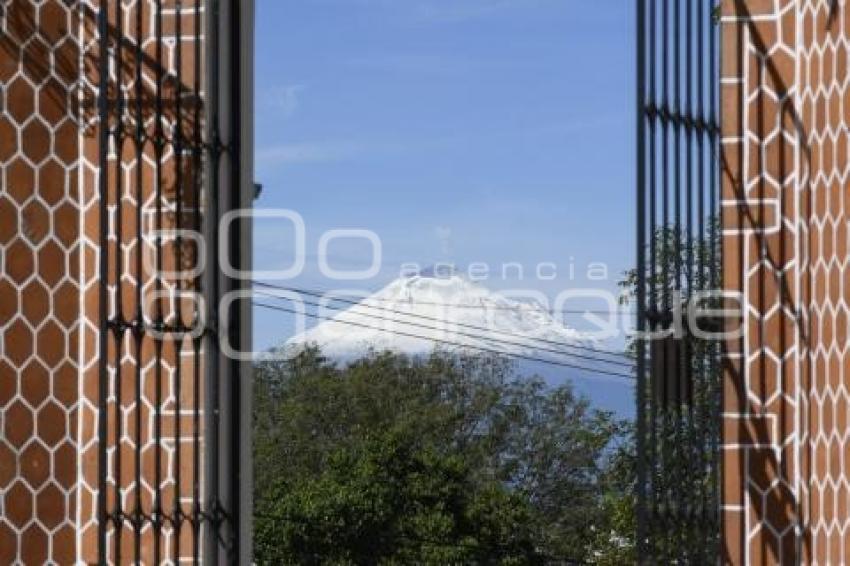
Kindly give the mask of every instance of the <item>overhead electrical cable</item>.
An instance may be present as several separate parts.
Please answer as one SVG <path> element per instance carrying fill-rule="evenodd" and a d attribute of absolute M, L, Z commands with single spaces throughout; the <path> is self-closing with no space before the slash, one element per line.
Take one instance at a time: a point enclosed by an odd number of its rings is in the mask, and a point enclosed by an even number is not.
<path fill-rule="evenodd" d="M 417 301 L 403 301 L 407 304 L 429 306 L 443 306 L 455 309 L 470 310 L 482 310 L 482 309 L 514 312 L 524 309 L 536 309 L 551 315 L 562 314 L 583 314 L 632 316 L 637 312 L 629 309 L 556 309 L 546 308 L 539 304 L 525 303 L 520 303 L 516 306 L 494 305 L 480 305 L 458 304 L 435 301 Z M 338 291 L 333 291 L 317 289 L 303 289 L 304 292 L 309 291 L 323 296 L 332 295 Z M 369 297 L 369 300 L 397 304 L 403 302 L 394 299 L 382 297 Z M 257 280 L 250 280 L 255 284 L 272 288 L 284 289 L 291 289 Z M 357 296 L 352 293 L 345 296 Z"/>
<path fill-rule="evenodd" d="M 281 286 L 257 281 L 251 281 L 257 286 L 311 296 L 316 298 L 325 299 L 367 309 L 381 311 L 443 324 L 453 324 L 459 327 L 490 333 L 496 333 L 514 338 L 538 342 L 556 346 L 576 349 L 604 355 L 614 356 L 632 361 L 633 357 L 621 351 L 617 351 L 548 339 L 531 337 L 519 334 L 467 323 L 450 321 L 443 319 L 418 313 L 413 313 L 372 305 L 365 304 L 361 301 L 357 301 L 349 299 L 330 296 L 315 290 Z M 327 305 L 317 305 L 323 308 L 331 308 Z M 417 303 L 398 303 L 402 304 L 419 304 Z"/>
<path fill-rule="evenodd" d="M 629 368 L 633 367 L 633 363 L 616 360 L 611 360 L 572 352 L 496 338 L 486 335 L 472 333 L 425 325 L 420 323 L 402 320 L 368 313 L 356 312 L 357 307 L 349 308 L 338 307 L 331 305 L 323 305 L 308 301 L 304 301 L 305 305 L 317 308 L 324 308 L 343 313 L 347 313 L 353 316 L 362 317 L 378 321 L 394 323 L 418 329 L 438 331 L 445 333 L 504 345 L 535 349 L 541 351 L 607 364 Z M 273 294 L 259 291 L 265 297 L 272 298 L 280 298 Z M 449 321 L 444 321 L 447 327 L 457 323 Z M 394 313 L 398 315 L 407 313 Z M 338 318 L 332 320 L 338 322 Z M 568 345 L 566 342 L 561 345 Z"/>
<path fill-rule="evenodd" d="M 400 330 L 391 330 L 375 326 L 371 326 L 351 321 L 336 320 L 334 321 L 342 324 L 389 333 L 462 348 L 508 357 L 585 371 L 602 375 L 633 380 L 633 375 L 605 369 L 588 367 L 561 361 L 542 358 L 479 346 L 475 346 L 447 340 L 425 336 L 411 332 L 407 332 Z M 330 318 L 311 313 L 304 313 L 284 307 L 253 301 L 253 305 L 260 308 L 301 315 L 320 320 L 334 320 Z"/>

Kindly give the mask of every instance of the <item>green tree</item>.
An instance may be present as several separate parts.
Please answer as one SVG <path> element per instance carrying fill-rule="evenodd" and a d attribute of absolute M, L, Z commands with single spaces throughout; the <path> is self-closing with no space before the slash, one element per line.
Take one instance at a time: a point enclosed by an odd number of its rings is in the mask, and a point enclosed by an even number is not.
<path fill-rule="evenodd" d="M 636 467 L 633 427 L 630 426 L 628 431 L 618 440 L 620 444 L 613 451 L 601 479 L 602 487 L 601 492 L 602 522 L 595 530 L 587 549 L 586 560 L 589 564 L 604 566 L 614 566 L 637 563 L 637 551 L 635 543 L 636 521 L 635 506 L 636 502 L 635 491 Z"/>
<path fill-rule="evenodd" d="M 568 386 L 548 387 L 538 378 L 522 379 L 510 363 L 501 358 L 435 353 L 424 361 L 378 352 L 341 368 L 329 363 L 315 350 L 308 350 L 290 361 L 260 364 L 257 368 L 255 435 L 256 449 L 256 538 L 259 563 L 400 564 L 492 564 L 568 563 L 585 560 L 593 539 L 609 523 L 603 501 L 605 471 L 615 458 L 611 443 L 621 438 L 625 427 L 610 414 L 594 410 Z"/>
<path fill-rule="evenodd" d="M 261 545 L 261 558 L 271 563 L 405 564 L 411 562 L 436 564 L 498 561 L 505 564 L 540 562 L 529 528 L 531 510 L 527 502 L 497 482 L 478 482 L 473 479 L 470 468 L 463 458 L 423 444 L 408 431 L 395 429 L 380 433 L 370 434 L 332 452 L 326 467 L 316 477 L 302 476 L 290 482 L 276 482 L 260 522 L 257 538 Z"/>
<path fill-rule="evenodd" d="M 647 507 L 651 515 L 646 561 L 662 563 L 715 563 L 719 526 L 714 506 L 718 486 L 717 467 L 719 432 L 720 341 L 698 339 L 687 328 L 681 337 L 676 337 L 681 376 L 669 370 L 665 339 L 659 337 L 644 343 L 648 378 L 645 391 L 647 422 L 646 453 Z M 634 302 L 642 278 L 648 304 L 636 308 L 655 307 L 656 313 L 668 313 L 677 306 L 687 313 L 687 302 L 696 292 L 712 290 L 721 285 L 720 225 L 716 220 L 706 219 L 706 237 L 691 239 L 671 226 L 657 228 L 650 246 L 652 261 L 641 279 L 636 269 L 628 270 L 620 284 L 624 304 Z M 622 471 L 607 475 L 604 500 L 610 529 L 595 540 L 589 554 L 597 564 L 621 564 L 622 553 L 635 551 L 636 515 L 635 483 L 636 479 L 635 437 L 632 432 L 618 455 L 620 461 L 609 469 Z M 683 379 L 690 384 L 689 394 L 677 402 L 663 402 L 657 392 L 667 389 L 666 379 Z M 669 329 L 670 322 L 649 321 L 647 326 L 654 331 Z M 721 304 L 717 298 L 702 303 L 702 307 L 719 308 Z M 633 355 L 637 353 L 637 340 L 631 340 L 627 348 Z M 619 478 L 628 479 L 629 486 L 621 484 Z"/>

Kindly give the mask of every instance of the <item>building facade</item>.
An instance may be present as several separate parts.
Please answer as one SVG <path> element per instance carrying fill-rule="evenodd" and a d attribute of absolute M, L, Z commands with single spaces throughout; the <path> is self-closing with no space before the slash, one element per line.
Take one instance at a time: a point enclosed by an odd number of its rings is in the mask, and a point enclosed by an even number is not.
<path fill-rule="evenodd" d="M 243 347 L 250 334 L 241 325 L 244 307 L 218 312 L 219 298 L 242 285 L 221 275 L 220 257 L 242 267 L 248 250 L 247 226 L 234 223 L 220 239 L 218 229 L 222 214 L 251 204 L 250 138 L 250 73 L 251 3 L 216 0 L 132 0 L 128 2 L 6 0 L 0 4 L 0 174 L 3 178 L 0 193 L 0 390 L 0 563 L 182 562 L 207 557 L 246 557 L 250 533 L 239 486 L 250 482 L 250 445 L 242 442 L 241 403 L 249 403 L 249 371 L 219 354 L 222 334 Z"/>
<path fill-rule="evenodd" d="M 725 289 L 742 293 L 744 310 L 744 336 L 726 343 L 722 435 L 723 488 L 722 501 L 724 563 L 799 563 L 840 564 L 850 559 L 850 486 L 847 473 L 850 360 L 848 353 L 848 294 L 850 281 L 848 234 L 850 183 L 850 73 L 850 8 L 845 1 L 813 0 L 725 0 L 721 5 L 722 53 L 722 130 L 721 151 L 723 267 Z"/>

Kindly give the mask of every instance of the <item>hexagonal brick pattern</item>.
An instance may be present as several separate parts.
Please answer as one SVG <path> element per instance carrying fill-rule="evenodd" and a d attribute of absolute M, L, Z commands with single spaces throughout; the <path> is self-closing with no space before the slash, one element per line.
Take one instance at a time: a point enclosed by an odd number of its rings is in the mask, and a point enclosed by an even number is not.
<path fill-rule="evenodd" d="M 202 7 L 201 0 L 185 0 L 178 18 L 176 1 L 162 1 L 163 13 L 157 14 L 157 1 L 131 0 L 118 6 L 109 3 L 110 26 L 119 28 L 124 41 L 109 53 L 112 60 L 121 62 L 110 67 L 109 95 L 124 108 L 120 113 L 113 107 L 110 123 L 110 152 L 106 171 L 100 169 L 98 136 L 102 125 L 91 107 L 82 117 L 90 126 L 82 131 L 81 188 L 83 222 L 81 272 L 85 308 L 82 348 L 82 381 L 80 453 L 84 463 L 97 458 L 98 438 L 100 360 L 106 359 L 109 373 L 108 396 L 105 400 L 107 432 L 107 560 L 117 562 L 139 560 L 145 563 L 174 563 L 192 557 L 200 538 L 187 519 L 198 502 L 194 489 L 202 480 L 193 465 L 195 457 L 203 458 L 198 426 L 203 417 L 202 393 L 193 386 L 198 367 L 192 341 L 167 333 L 162 341 L 153 339 L 150 332 L 134 334 L 132 326 L 157 320 L 158 293 L 193 289 L 193 280 L 157 276 L 156 230 L 190 228 L 198 197 L 198 180 L 192 175 L 196 144 L 194 84 L 200 84 L 200 68 L 194 64 Z M 81 560 L 97 560 L 98 517 L 96 503 L 99 481 L 97 466 L 83 464 L 78 503 L 80 510 L 79 539 Z M 100 352 L 98 309 L 101 289 L 106 284 L 109 318 L 126 322 L 121 331 L 108 333 L 106 352 Z M 83 25 L 83 59 L 97 60 L 99 51 L 97 27 Z M 91 101 L 98 98 L 99 80 L 95 66 L 83 78 L 83 99 Z M 105 242 L 99 232 L 101 198 L 106 198 L 109 217 Z M 172 301 L 162 300 L 164 323 L 179 324 Z M 176 263 L 174 247 L 162 246 L 164 272 Z M 107 277 L 100 277 L 98 251 L 107 255 Z M 100 175 L 107 175 L 107 195 L 99 195 Z M 163 104 L 155 105 L 156 91 L 162 92 Z"/>
<path fill-rule="evenodd" d="M 106 529 L 109 562 L 176 563 L 191 556 L 201 540 L 186 516 L 192 513 L 201 481 L 192 464 L 202 451 L 199 428 L 204 400 L 194 378 L 201 373 L 191 340 L 168 336 L 162 342 L 126 330 L 108 335 L 108 351 L 99 351 L 99 290 L 107 286 L 110 317 L 132 324 L 140 311 L 154 320 L 157 290 L 191 289 L 192 280 L 157 278 L 146 258 L 155 257 L 154 230 L 188 226 L 201 193 L 191 171 L 197 168 L 194 117 L 200 103 L 191 93 L 203 81 L 194 59 L 203 15 L 202 0 L 131 0 L 101 4 L 96 0 L 0 0 L 0 233 L 0 510 L 0 563 L 94 563 L 97 559 L 98 448 L 106 446 L 108 472 L 105 499 L 110 517 Z M 97 100 L 99 51 L 96 18 L 101 9 L 107 9 L 112 45 L 108 95 L 114 107 L 108 124 L 100 124 L 93 101 Z M 98 439 L 100 359 L 108 360 L 107 439 Z M 108 168 L 99 170 L 99 130 L 105 127 L 120 134 L 111 136 Z M 108 201 L 109 232 L 103 241 L 99 233 L 101 196 Z M 163 300 L 166 323 L 175 325 L 177 304 Z M 100 254 L 107 254 L 110 267 L 105 281 L 97 268 Z M 164 265 L 177 265 L 174 247 L 164 246 Z M 100 175 L 108 176 L 108 194 L 98 194 Z M 161 108 L 153 103 L 158 89 L 163 93 Z M 164 522 L 158 534 L 152 526 L 154 519 Z M 132 134 L 140 132 L 143 139 L 135 144 Z"/>
<path fill-rule="evenodd" d="M 725 477 L 723 500 L 725 560 L 734 563 L 788 563 L 838 564 L 850 561 L 850 488 L 845 460 L 849 448 L 847 427 L 850 402 L 847 284 L 850 280 L 847 185 L 850 174 L 850 73 L 850 8 L 845 1 L 725 1 L 723 5 L 723 169 L 725 288 L 742 291 L 746 314 L 744 338 L 727 342 L 724 409 L 723 465 Z"/>
<path fill-rule="evenodd" d="M 78 271 L 69 268 L 78 263 L 76 239 L 79 235 L 79 199 L 75 187 L 79 163 L 76 149 L 57 156 L 52 149 L 58 131 L 65 129 L 77 140 L 77 108 L 71 103 L 78 73 L 70 77 L 58 77 L 51 63 L 76 60 L 79 53 L 77 40 L 70 35 L 79 7 L 75 2 L 8 0 L 0 2 L 0 85 L 6 97 L 0 116 L 0 257 L 4 258 L 0 274 L 0 410 L 4 429 L 0 439 L 0 495 L 4 512 L 0 515 L 0 563 L 70 563 L 75 561 L 75 458 L 77 442 L 75 425 L 79 395 L 54 395 L 55 391 L 78 391 L 79 378 L 77 333 L 80 322 L 79 301 L 66 307 L 61 320 L 53 314 L 59 291 L 80 297 Z M 60 204 L 72 212 L 70 223 L 62 228 L 74 236 L 69 245 L 56 237 L 57 212 Z M 60 37 L 69 39 L 62 52 L 52 47 Z M 53 372 L 60 363 L 72 371 Z M 51 342 L 39 344 L 40 335 Z"/>
<path fill-rule="evenodd" d="M 806 475 L 805 497 L 810 511 L 805 517 L 804 557 L 823 563 L 842 563 L 850 560 L 850 514 L 848 510 L 850 491 L 844 460 L 849 449 L 846 412 L 850 406 L 850 380 L 847 333 L 848 309 L 846 282 L 850 282 L 850 264 L 848 258 L 848 235 L 847 180 L 850 173 L 850 150 L 848 146 L 848 127 L 850 123 L 850 80 L 847 63 L 850 52 L 850 8 L 843 2 L 818 1 L 802 6 L 799 16 L 804 42 L 799 52 L 801 126 L 807 149 L 806 161 L 800 165 L 806 173 L 801 185 L 802 197 L 809 202 L 803 221 L 807 228 L 807 240 L 802 247 L 809 279 L 804 313 L 811 338 L 806 352 L 808 364 L 803 373 L 806 390 L 802 397 L 806 402 L 809 427 L 800 440 L 804 448 L 803 471 Z"/>

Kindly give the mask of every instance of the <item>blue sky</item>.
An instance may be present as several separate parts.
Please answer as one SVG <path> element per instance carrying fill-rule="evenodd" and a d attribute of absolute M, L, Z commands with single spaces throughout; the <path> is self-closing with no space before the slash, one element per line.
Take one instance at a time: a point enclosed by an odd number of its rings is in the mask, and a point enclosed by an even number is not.
<path fill-rule="evenodd" d="M 307 230 L 307 264 L 296 284 L 321 289 L 340 287 L 336 282 L 322 280 L 316 267 L 317 240 L 330 228 L 367 228 L 377 233 L 383 244 L 382 269 L 374 279 L 346 285 L 375 290 L 397 276 L 402 263 L 485 262 L 497 273 L 506 261 L 525 265 L 526 280 L 496 277 L 486 283 L 492 288 L 534 288 L 552 296 L 564 288 L 589 286 L 583 275 L 589 262 L 606 262 L 611 274 L 601 287 L 614 289 L 619 274 L 633 262 L 634 2 L 622 0 L 257 0 L 256 73 L 256 171 L 265 188 L 258 207 L 295 209 L 304 218 Z M 287 266 L 292 259 L 291 232 L 286 222 L 261 221 L 257 224 L 255 256 L 260 267 Z M 329 251 L 332 264 L 340 269 L 362 267 L 370 261 L 364 242 L 340 243 Z M 257 344 L 267 346 L 287 337 L 279 318 L 257 313 Z M 557 279 L 537 282 L 531 275 L 539 261 L 558 265 Z"/>

